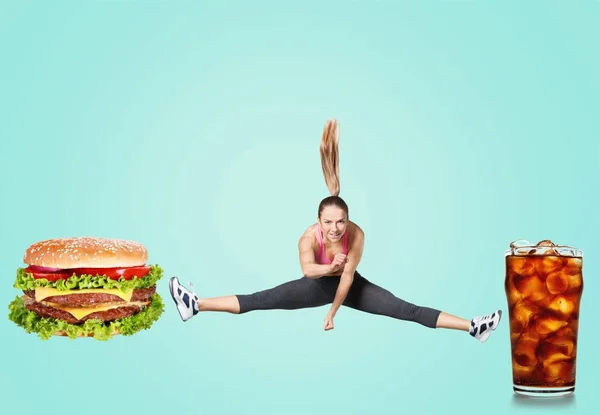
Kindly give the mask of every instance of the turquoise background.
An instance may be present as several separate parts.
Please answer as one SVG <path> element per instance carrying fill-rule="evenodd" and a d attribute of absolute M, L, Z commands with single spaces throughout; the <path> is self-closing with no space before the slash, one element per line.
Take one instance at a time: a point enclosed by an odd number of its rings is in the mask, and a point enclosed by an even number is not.
<path fill-rule="evenodd" d="M 146 244 L 151 260 L 167 273 L 158 286 L 168 309 L 151 330 L 105 342 L 56 338 L 44 342 L 1 317 L 0 413 L 102 414 L 106 413 L 325 414 L 403 413 L 591 413 L 596 404 L 599 362 L 594 300 L 599 296 L 598 188 L 600 145 L 598 141 L 600 2 L 556 2 L 411 1 L 263 2 L 189 1 L 13 2 L 0 6 L 1 143 L 0 265 L 4 278 L 0 303 L 7 305 L 19 293 L 11 286 L 27 246 L 41 239 L 78 235 L 133 239 Z M 366 231 L 366 245 L 359 272 L 406 300 L 470 318 L 506 306 L 504 290 L 504 251 L 512 239 L 549 239 L 583 249 L 585 289 L 581 307 L 576 394 L 570 398 L 543 402 L 517 398 L 512 391 L 508 318 L 483 346 L 463 332 L 426 329 L 416 324 L 340 309 L 332 333 L 321 330 L 327 307 L 298 311 L 257 312 L 244 315 L 204 314 L 182 324 L 169 296 L 166 282 L 173 274 L 193 283 L 201 296 L 249 293 L 300 277 L 297 238 L 315 220 L 318 202 L 327 195 L 317 151 L 323 126 L 330 116 L 341 121 L 341 194 L 349 204 L 351 218 Z"/>

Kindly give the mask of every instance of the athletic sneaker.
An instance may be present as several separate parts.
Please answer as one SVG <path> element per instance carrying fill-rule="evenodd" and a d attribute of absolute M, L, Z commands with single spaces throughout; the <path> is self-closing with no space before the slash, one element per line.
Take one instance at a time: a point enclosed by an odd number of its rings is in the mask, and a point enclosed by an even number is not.
<path fill-rule="evenodd" d="M 488 339 L 492 331 L 496 329 L 500 321 L 502 312 L 501 310 L 497 310 L 490 315 L 476 317 L 471 320 L 470 330 L 469 331 L 470 335 L 474 337 L 483 343 Z"/>
<path fill-rule="evenodd" d="M 177 307 L 179 314 L 184 322 L 188 320 L 198 313 L 198 296 L 193 291 L 193 286 L 190 282 L 190 291 L 180 284 L 177 277 L 172 277 L 169 282 L 169 287 L 171 295 Z"/>

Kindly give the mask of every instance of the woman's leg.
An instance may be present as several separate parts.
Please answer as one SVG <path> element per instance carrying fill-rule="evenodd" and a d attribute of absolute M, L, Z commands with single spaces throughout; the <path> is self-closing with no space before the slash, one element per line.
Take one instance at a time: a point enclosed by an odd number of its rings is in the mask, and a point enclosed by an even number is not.
<path fill-rule="evenodd" d="M 413 321 L 431 328 L 444 328 L 465 331 L 482 342 L 486 341 L 492 332 L 499 324 L 502 312 L 498 309 L 489 315 L 474 318 L 470 321 L 432 308 L 418 306 L 407 302 L 395 296 L 388 291 L 370 282 L 357 273 L 344 305 L 369 313 L 384 315 L 403 320 Z"/>
<path fill-rule="evenodd" d="M 210 298 L 200 298 L 193 292 L 182 286 L 176 277 L 172 277 L 169 283 L 171 294 L 184 321 L 188 320 L 199 312 L 208 311 L 216 311 L 240 314 L 256 310 L 266 310 L 281 309 L 290 310 L 321 306 L 332 302 L 335 295 L 335 288 L 329 284 L 324 284 L 316 279 L 302 278 L 284 283 L 272 288 L 245 295 L 234 295 Z"/>
<path fill-rule="evenodd" d="M 290 281 L 269 289 L 256 292 L 252 294 L 232 296 L 238 300 L 237 312 L 241 314 L 252 311 L 259 310 L 272 310 L 276 309 L 285 310 L 293 310 L 307 308 L 317 307 L 332 303 L 335 296 L 335 291 L 327 289 L 326 285 L 317 279 L 303 277 L 298 279 Z M 234 302 L 234 300 L 221 300 L 222 302 L 229 301 Z"/>
<path fill-rule="evenodd" d="M 367 313 L 384 315 L 402 320 L 413 321 L 427 327 L 434 328 L 442 328 L 466 331 L 472 336 L 483 343 L 498 326 L 502 314 L 502 310 L 496 310 L 491 314 L 474 318 L 470 321 L 432 308 L 415 305 L 400 299 L 388 291 L 376 285 L 364 278 L 357 271 L 344 305 Z"/>
<path fill-rule="evenodd" d="M 436 328 L 443 328 L 460 330 L 465 331 L 469 331 L 470 325 L 470 321 L 463 318 L 459 317 L 443 312 L 441 312 L 437 320 L 436 324 Z"/>
<path fill-rule="evenodd" d="M 236 295 L 232 295 L 230 296 L 226 296 L 210 298 L 199 298 L 197 302 L 198 308 L 200 312 L 207 311 L 214 311 L 227 312 L 235 314 L 239 314 L 240 308 L 239 302 Z"/>
<path fill-rule="evenodd" d="M 403 300 L 395 296 L 390 292 L 370 282 L 356 272 L 351 289 L 343 305 L 368 313 L 387 316 L 401 320 L 412 321 L 430 328 L 436 328 L 442 312 L 436 309 L 416 305 Z M 454 325 L 462 322 L 450 319 Z M 442 322 L 446 322 L 446 317 L 442 316 Z"/>

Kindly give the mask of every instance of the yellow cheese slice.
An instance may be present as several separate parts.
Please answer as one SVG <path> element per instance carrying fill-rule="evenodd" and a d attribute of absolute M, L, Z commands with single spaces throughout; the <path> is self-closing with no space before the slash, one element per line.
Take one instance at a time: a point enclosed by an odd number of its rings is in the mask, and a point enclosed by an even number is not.
<path fill-rule="evenodd" d="M 129 302 L 127 303 L 122 303 L 100 304 L 93 307 L 73 307 L 67 306 L 51 303 L 44 303 L 54 308 L 62 310 L 67 312 L 80 321 L 84 317 L 92 313 L 110 310 L 114 308 L 123 307 L 134 305 L 142 307 L 148 304 L 148 302 Z"/>
<path fill-rule="evenodd" d="M 118 289 L 90 289 L 68 290 L 59 290 L 55 288 L 43 287 L 39 287 L 35 289 L 35 300 L 39 302 L 51 296 L 80 294 L 97 293 L 111 294 L 117 296 L 127 302 L 130 302 L 133 292 L 133 288 L 126 291 L 122 291 Z"/>

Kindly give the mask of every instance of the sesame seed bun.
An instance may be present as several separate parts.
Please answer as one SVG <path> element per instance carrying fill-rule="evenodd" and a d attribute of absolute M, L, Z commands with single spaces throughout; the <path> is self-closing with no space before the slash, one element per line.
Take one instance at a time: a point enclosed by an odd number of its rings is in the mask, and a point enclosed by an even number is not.
<path fill-rule="evenodd" d="M 23 259 L 25 264 L 53 268 L 67 269 L 76 268 L 104 268 L 141 266 L 146 263 L 148 256 L 146 248 L 141 244 L 137 242 L 125 240 L 88 237 L 77 237 L 46 240 L 34 243 L 27 249 Z"/>

